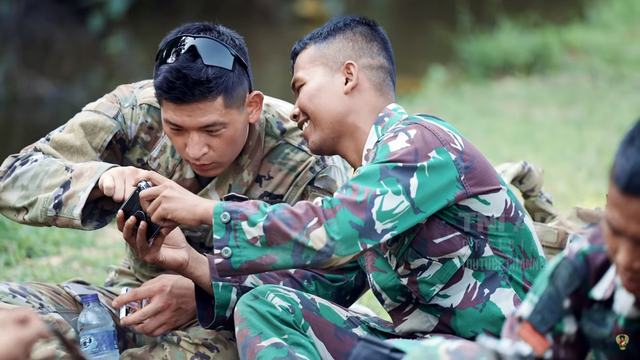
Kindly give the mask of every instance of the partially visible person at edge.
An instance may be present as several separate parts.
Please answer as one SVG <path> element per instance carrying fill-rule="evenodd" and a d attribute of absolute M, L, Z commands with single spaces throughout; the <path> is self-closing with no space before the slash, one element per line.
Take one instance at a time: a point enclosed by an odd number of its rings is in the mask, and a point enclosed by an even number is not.
<path fill-rule="evenodd" d="M 29 309 L 25 308 L 5 309 L 0 306 L 0 350 L 0 360 L 21 360 L 29 358 L 33 346 L 38 340 L 50 338 L 52 335 L 46 328 L 36 313 Z"/>
<path fill-rule="evenodd" d="M 438 354 L 437 359 L 491 358 L 500 353 L 510 352 L 514 358 L 585 359 L 590 351 L 594 359 L 640 359 L 640 120 L 624 137 L 619 146 L 612 166 L 604 218 L 580 241 L 574 241 L 552 260 L 547 268 L 535 281 L 533 287 L 515 313 L 511 315 L 503 327 L 499 342 L 486 337 L 477 343 L 431 339 L 422 342 L 421 346 L 408 354 L 406 359 L 422 359 L 425 354 Z M 521 349 L 518 353 L 512 349 Z"/>
<path fill-rule="evenodd" d="M 245 198 L 292 205 L 299 201 L 330 195 L 348 178 L 349 166 L 339 157 L 313 156 L 295 123 L 288 118 L 293 104 L 266 96 L 253 88 L 248 54 L 243 38 L 224 26 L 208 23 L 189 23 L 174 29 L 161 42 L 153 79 L 119 86 L 114 91 L 87 105 L 69 121 L 37 142 L 5 160 L 0 169 L 0 212 L 9 219 L 25 224 L 64 227 L 91 230 L 101 228 L 113 220 L 121 203 L 126 199 L 146 170 L 168 177 L 185 190 L 204 199 Z M 232 328 L 232 308 L 203 324 L 207 330 L 197 324 L 193 281 L 142 261 L 128 248 L 123 264 L 111 267 L 104 287 L 73 280 L 58 284 L 28 283 L 0 283 L 0 302 L 33 308 L 71 337 L 75 336 L 77 316 L 82 309 L 79 295 L 98 292 L 103 303 L 110 308 L 117 324 L 122 358 L 238 358 L 234 334 L 217 326 Z M 261 284 L 279 284 L 332 295 L 334 301 L 349 307 L 366 289 L 366 281 L 354 262 L 336 270 L 279 272 L 215 279 L 226 284 L 220 289 L 219 303 L 233 304 L 240 295 Z M 124 286 L 138 288 L 128 293 L 133 300 L 149 299 L 149 305 L 121 322 L 111 304 Z M 182 226 L 178 232 L 196 252 L 212 253 L 211 228 Z M 58 356 L 66 354 L 60 348 Z"/>
<path fill-rule="evenodd" d="M 241 358 L 347 358 L 362 334 L 369 334 L 381 339 L 418 339 L 439 334 L 468 339 L 482 333 L 498 335 L 507 316 L 516 309 L 546 261 L 531 220 L 522 205 L 481 152 L 447 122 L 429 115 L 409 115 L 395 100 L 395 72 L 393 52 L 384 30 L 372 20 L 360 17 L 341 17 L 330 21 L 294 44 L 291 56 L 293 75 L 291 86 L 297 100 L 290 117 L 297 123 L 314 154 L 342 156 L 356 169 L 353 177 L 332 196 L 294 204 L 271 204 L 260 201 L 228 202 L 196 198 L 172 181 L 149 171 L 136 179 L 151 181 L 155 186 L 140 193 L 141 199 L 153 222 L 162 225 L 165 236 L 178 224 L 213 225 L 213 252 L 206 255 L 196 253 L 177 237 L 160 238 L 149 248 L 141 226 L 135 245 L 143 259 L 177 271 L 190 278 L 199 286 L 198 303 L 211 305 L 203 314 L 213 319 L 227 310 L 217 277 L 294 268 L 334 268 L 357 261 L 375 296 L 391 316 L 392 323 L 376 317 L 365 317 L 331 301 L 332 294 L 273 285 L 259 286 L 239 298 L 234 315 L 238 345 Z M 133 218 L 123 228 L 126 238 L 132 238 Z"/>

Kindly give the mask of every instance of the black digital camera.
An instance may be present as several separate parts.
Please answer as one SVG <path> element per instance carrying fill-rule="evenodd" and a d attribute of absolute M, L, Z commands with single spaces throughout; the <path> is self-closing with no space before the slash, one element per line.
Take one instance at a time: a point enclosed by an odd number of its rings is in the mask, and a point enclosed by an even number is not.
<path fill-rule="evenodd" d="M 161 229 L 161 227 L 151 222 L 150 215 L 143 210 L 140 204 L 139 194 L 142 190 L 150 188 L 151 184 L 146 181 L 141 181 L 136 187 L 136 188 L 129 197 L 123 204 L 120 209 L 125 213 L 125 221 L 132 216 L 136 217 L 137 221 L 134 230 L 134 235 L 137 235 L 138 229 L 141 221 L 145 221 L 147 224 L 146 238 L 148 243 L 151 243 L 159 233 Z"/>

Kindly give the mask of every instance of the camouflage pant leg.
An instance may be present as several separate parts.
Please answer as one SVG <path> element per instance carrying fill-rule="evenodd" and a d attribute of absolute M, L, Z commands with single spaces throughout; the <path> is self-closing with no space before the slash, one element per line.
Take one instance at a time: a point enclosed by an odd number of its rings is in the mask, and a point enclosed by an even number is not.
<path fill-rule="evenodd" d="M 233 332 L 223 329 L 213 330 L 208 330 L 196 325 L 193 325 L 183 330 L 171 332 L 160 337 L 155 342 L 142 347 L 129 349 L 121 353 L 120 359 L 141 359 L 145 360 L 150 359 L 193 360 L 205 360 L 216 359 L 233 360 L 238 359 L 238 353 L 236 348 L 235 339 Z"/>
<path fill-rule="evenodd" d="M 497 354 L 487 349 L 472 341 L 451 335 L 443 334 L 432 334 L 425 339 L 412 341 L 412 344 L 405 344 L 404 349 L 406 353 L 402 360 L 418 360 L 427 358 L 431 360 L 465 360 L 469 359 L 484 360 L 499 360 L 500 358 Z M 398 340 L 407 342 L 410 340 Z"/>
<path fill-rule="evenodd" d="M 242 296 L 236 306 L 234 313 L 239 354 L 241 358 L 252 359 L 256 358 L 267 359 L 277 358 L 288 359 L 318 359 L 322 358 L 347 359 L 361 336 L 367 334 L 384 339 L 395 335 L 384 331 L 383 328 L 390 328 L 391 324 L 381 319 L 365 317 L 317 296 L 277 285 L 262 285 Z M 380 323 L 379 327 L 372 326 L 373 322 Z"/>
<path fill-rule="evenodd" d="M 116 312 L 110 305 L 116 295 L 102 287 L 92 286 L 82 282 L 58 284 L 33 283 L 0 283 L 0 303 L 32 308 L 42 316 L 42 320 L 58 329 L 70 339 L 77 339 L 76 325 L 77 317 L 82 310 L 82 306 L 76 293 L 98 293 L 101 301 L 110 311 L 116 325 L 118 333 L 119 347 L 122 351 L 121 358 L 126 359 L 162 359 L 166 358 L 177 359 L 212 359 L 237 359 L 237 354 L 232 332 L 207 330 L 193 324 L 184 330 L 175 331 L 158 338 L 135 333 L 131 328 L 119 326 L 119 318 Z M 56 339 L 44 342 L 39 342 L 34 349 L 34 358 L 39 354 L 48 353 L 50 348 L 55 348 L 55 359 L 65 359 L 69 357 Z"/>

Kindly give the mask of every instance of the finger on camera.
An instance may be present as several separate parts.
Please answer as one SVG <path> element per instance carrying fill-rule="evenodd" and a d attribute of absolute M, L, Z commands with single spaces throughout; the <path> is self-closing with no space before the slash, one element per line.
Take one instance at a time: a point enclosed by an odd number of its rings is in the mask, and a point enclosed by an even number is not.
<path fill-rule="evenodd" d="M 141 180 L 149 181 L 153 186 L 154 187 L 161 185 L 172 180 L 170 180 L 159 174 L 155 172 L 151 171 L 146 171 L 143 173 L 138 173 L 140 174 L 136 177 L 136 181 L 143 181 Z"/>
<path fill-rule="evenodd" d="M 114 191 L 115 183 L 113 177 L 107 174 L 108 175 L 103 175 L 100 179 L 99 183 L 99 187 L 103 194 L 108 197 L 112 197 L 114 195 Z"/>
<path fill-rule="evenodd" d="M 149 204 L 153 204 L 154 200 L 160 196 L 164 190 L 164 188 L 162 187 L 151 187 L 140 192 L 139 197 L 141 205 L 145 208 L 145 206 L 149 207 Z"/>
<path fill-rule="evenodd" d="M 122 235 L 123 233 L 123 238 L 129 242 L 134 242 L 135 237 L 134 232 L 136 224 L 138 220 L 135 216 L 130 216 L 125 223 L 123 228 Z"/>
<path fill-rule="evenodd" d="M 123 210 L 119 210 L 116 216 L 116 223 L 117 227 L 120 232 L 123 232 L 126 221 L 125 219 L 125 215 Z"/>
<path fill-rule="evenodd" d="M 136 240 L 138 247 L 143 246 L 148 246 L 148 243 L 146 234 L 148 226 L 147 222 L 145 221 L 141 221 L 139 227 L 138 226 L 138 231 L 136 235 Z"/>

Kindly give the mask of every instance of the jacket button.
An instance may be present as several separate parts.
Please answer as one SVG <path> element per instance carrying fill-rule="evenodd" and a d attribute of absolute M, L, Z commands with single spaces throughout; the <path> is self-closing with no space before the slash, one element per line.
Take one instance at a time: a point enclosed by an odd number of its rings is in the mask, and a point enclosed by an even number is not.
<path fill-rule="evenodd" d="M 227 212 L 223 212 L 220 216 L 220 220 L 225 224 L 226 224 L 230 221 L 231 217 L 229 213 Z"/>
<path fill-rule="evenodd" d="M 229 259 L 232 255 L 232 249 L 228 247 L 223 247 L 221 251 L 221 256 L 226 259 Z"/>

